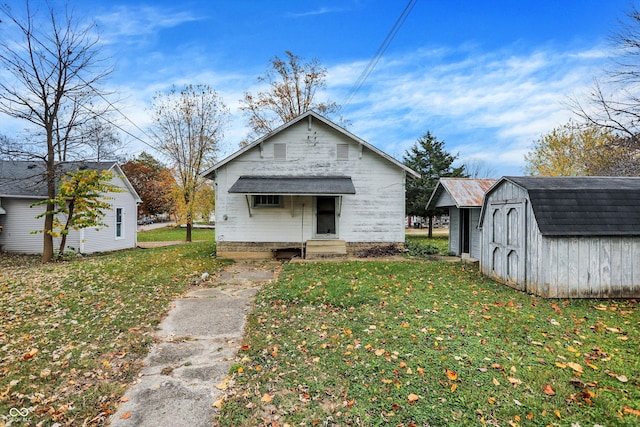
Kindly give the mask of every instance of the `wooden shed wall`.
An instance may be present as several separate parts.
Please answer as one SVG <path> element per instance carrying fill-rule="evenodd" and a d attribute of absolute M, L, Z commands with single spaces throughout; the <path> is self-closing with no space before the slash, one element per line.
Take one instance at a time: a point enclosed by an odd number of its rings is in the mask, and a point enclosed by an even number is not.
<path fill-rule="evenodd" d="M 475 259 L 480 259 L 481 253 L 481 231 L 478 227 L 480 217 L 481 209 L 479 208 L 470 208 L 470 219 L 471 223 L 470 238 L 470 256 Z"/>
<path fill-rule="evenodd" d="M 460 211 L 458 207 L 453 206 L 449 208 L 449 214 L 450 218 L 449 223 L 449 252 L 455 254 L 456 256 L 460 256 L 460 225 Z"/>
<path fill-rule="evenodd" d="M 540 256 L 537 264 L 533 265 L 531 283 L 542 291 L 541 295 L 550 298 L 621 298 L 640 297 L 640 239 L 635 237 L 542 237 L 539 241 Z"/>
<path fill-rule="evenodd" d="M 462 246 L 460 233 L 461 221 L 461 209 L 454 206 L 449 208 L 450 221 L 449 228 L 449 251 L 457 256 L 461 256 L 461 250 Z M 482 239 L 481 234 L 481 230 L 478 229 L 478 225 L 480 216 L 480 208 L 463 208 L 469 210 L 471 216 L 470 219 L 471 223 L 469 233 L 470 231 L 470 244 L 469 253 L 472 258 L 480 259 L 481 253 L 481 243 Z"/>
<path fill-rule="evenodd" d="M 563 236 L 543 236 L 540 232 L 529 200 L 525 189 L 505 181 L 487 197 L 483 221 L 482 238 L 481 271 L 494 279 L 517 289 L 547 298 L 595 298 L 640 297 L 640 238 L 636 237 L 583 236 L 579 237 Z M 518 268 L 509 273 L 502 265 L 495 266 L 493 256 L 494 240 L 508 241 L 507 233 L 517 237 L 522 249 L 518 249 Z M 508 201 L 513 202 L 508 206 L 521 206 L 523 214 L 517 230 L 513 229 L 514 223 L 503 220 L 504 227 L 494 227 L 490 217 L 493 206 Z"/>
<path fill-rule="evenodd" d="M 526 270 L 526 262 L 525 245 L 531 232 L 528 228 L 527 220 L 531 214 L 531 210 L 527 200 L 526 190 L 509 182 L 504 182 L 486 196 L 483 223 L 481 233 L 480 266 L 482 273 L 518 289 L 524 290 L 524 274 Z M 506 209 L 517 208 L 517 226 L 511 225 L 511 230 L 506 215 Z"/>

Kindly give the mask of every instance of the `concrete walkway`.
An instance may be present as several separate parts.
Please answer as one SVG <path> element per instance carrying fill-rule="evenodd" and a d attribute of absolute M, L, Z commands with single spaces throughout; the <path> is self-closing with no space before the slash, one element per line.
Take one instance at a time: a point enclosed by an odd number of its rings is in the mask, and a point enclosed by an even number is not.
<path fill-rule="evenodd" d="M 111 427 L 211 426 L 217 410 L 212 406 L 222 392 L 215 387 L 226 378 L 240 346 L 247 313 L 251 308 L 254 297 L 261 285 L 275 279 L 281 264 L 272 262 L 235 263 L 218 273 L 213 287 L 193 290 L 173 303 L 173 307 L 168 316 L 161 324 L 157 336 L 158 341 L 153 347 L 144 362 L 145 366 L 138 381 L 127 392 L 119 408 L 110 421 Z"/>

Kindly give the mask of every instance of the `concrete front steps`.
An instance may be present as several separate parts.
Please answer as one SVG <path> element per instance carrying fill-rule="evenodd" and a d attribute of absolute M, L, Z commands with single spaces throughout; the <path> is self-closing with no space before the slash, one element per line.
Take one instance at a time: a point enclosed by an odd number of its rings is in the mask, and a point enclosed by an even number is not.
<path fill-rule="evenodd" d="M 306 259 L 314 259 L 332 257 L 343 257 L 347 255 L 346 241 L 342 240 L 337 240 L 308 240 L 306 243 L 306 253 L 305 255 Z"/>

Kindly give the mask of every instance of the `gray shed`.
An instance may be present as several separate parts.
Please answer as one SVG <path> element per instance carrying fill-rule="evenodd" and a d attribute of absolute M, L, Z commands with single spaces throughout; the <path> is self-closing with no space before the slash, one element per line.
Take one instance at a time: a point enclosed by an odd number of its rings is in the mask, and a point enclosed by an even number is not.
<path fill-rule="evenodd" d="M 477 227 L 484 195 L 489 188 L 496 183 L 497 179 L 451 178 L 441 178 L 428 201 L 427 207 L 428 211 L 438 208 L 448 208 L 450 217 L 449 232 L 449 252 L 459 256 L 466 254 L 475 259 L 480 259 L 480 246 L 481 242 L 480 233 Z"/>
<path fill-rule="evenodd" d="M 504 177 L 487 192 L 483 203 L 479 226 L 482 239 L 480 266 L 483 273 L 514 288 L 548 298 L 640 298 L 640 178 L 620 177 Z"/>

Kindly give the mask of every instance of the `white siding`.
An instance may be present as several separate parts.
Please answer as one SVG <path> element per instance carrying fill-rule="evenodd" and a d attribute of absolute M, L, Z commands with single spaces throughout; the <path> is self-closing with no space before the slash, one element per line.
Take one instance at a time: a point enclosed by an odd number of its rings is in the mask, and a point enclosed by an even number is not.
<path fill-rule="evenodd" d="M 241 175 L 320 176 L 350 176 L 356 189 L 356 195 L 343 195 L 337 204 L 340 214 L 337 220 L 337 238 L 350 242 L 404 242 L 404 218 L 405 214 L 404 171 L 379 155 L 365 148 L 345 135 L 313 119 L 311 132 L 307 128 L 308 122 L 303 120 L 283 130 L 268 140 L 218 169 L 216 175 L 216 236 L 219 241 L 246 242 L 297 242 L 314 238 L 315 209 L 313 196 L 285 196 L 283 208 L 251 208 L 251 217 L 245 195 L 227 193 L 229 189 Z M 274 147 L 276 143 L 287 143 L 287 160 L 274 160 Z M 337 161 L 337 144 L 348 144 L 348 160 Z"/>
<path fill-rule="evenodd" d="M 3 231 L 0 234 L 0 249 L 4 251 L 10 252 L 34 254 L 42 253 L 43 243 L 43 237 L 42 233 L 34 234 L 29 233 L 42 229 L 44 224 L 44 218 L 36 219 L 35 217 L 46 210 L 43 206 L 30 207 L 31 204 L 37 201 L 36 199 L 20 199 L 3 197 L 2 205 L 7 214 L 0 215 L 0 223 L 3 227 Z"/>
<path fill-rule="evenodd" d="M 67 237 L 66 245 L 67 249 L 79 252 L 88 253 L 108 251 L 135 247 L 137 242 L 136 232 L 137 207 L 134 197 L 126 188 L 121 178 L 115 177 L 112 183 L 126 190 L 125 192 L 108 194 L 113 199 L 107 200 L 112 206 L 124 207 L 124 239 L 115 239 L 115 209 L 108 210 L 103 220 L 110 227 L 104 227 L 98 230 L 88 229 L 76 231 L 72 230 Z M 44 218 L 34 218 L 45 211 L 45 206 L 30 207 L 37 199 L 23 199 L 3 197 L 2 202 L 3 208 L 8 212 L 4 215 L 0 215 L 0 224 L 5 228 L 0 235 L 0 249 L 10 252 L 35 254 L 42 253 L 43 245 L 43 237 L 41 233 L 31 235 L 31 232 L 42 229 L 44 225 Z M 54 251 L 58 249 L 60 239 L 54 239 Z"/>
<path fill-rule="evenodd" d="M 113 207 L 107 211 L 103 221 L 109 227 L 103 227 L 97 230 L 93 228 L 88 228 L 84 230 L 84 241 L 80 243 L 80 237 L 79 233 L 74 233 L 78 250 L 82 245 L 84 253 L 90 253 L 117 250 L 130 248 L 134 248 L 137 243 L 137 206 L 131 193 L 127 191 L 124 183 L 121 178 L 116 176 L 111 183 L 125 190 L 125 192 L 117 193 L 109 193 L 107 201 Z M 117 207 L 123 208 L 123 234 L 122 238 L 116 238 L 116 228 L 115 209 Z"/>

